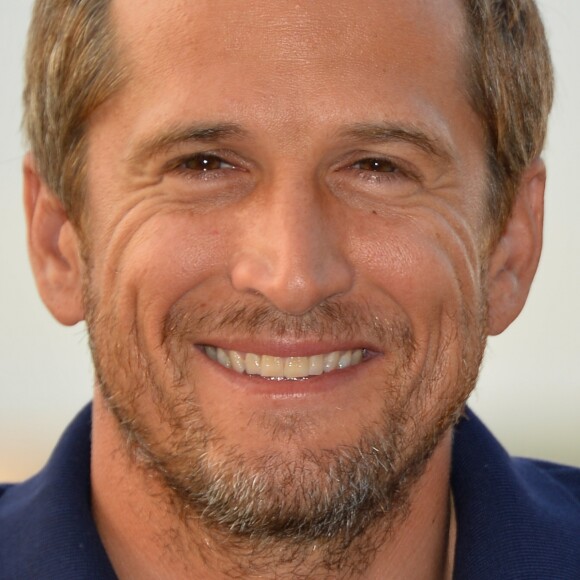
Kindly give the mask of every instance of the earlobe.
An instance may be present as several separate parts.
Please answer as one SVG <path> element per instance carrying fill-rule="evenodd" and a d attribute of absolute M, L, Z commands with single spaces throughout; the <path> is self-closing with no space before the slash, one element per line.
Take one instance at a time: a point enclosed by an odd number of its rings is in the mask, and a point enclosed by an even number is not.
<path fill-rule="evenodd" d="M 491 254 L 488 271 L 488 335 L 497 335 L 504 331 L 520 313 L 526 301 L 538 265 L 542 247 L 544 204 L 544 193 L 546 178 L 545 164 L 538 158 L 531 164 L 522 177 L 512 211 L 504 230 Z"/>
<path fill-rule="evenodd" d="M 69 219 L 61 203 L 45 183 L 37 171 L 31 154 L 25 157 L 23 169 L 24 200 L 28 233 L 29 254 L 33 271 L 41 298 L 54 317 L 64 325 L 73 325 L 84 318 L 82 294 L 83 270 L 78 234 Z"/>

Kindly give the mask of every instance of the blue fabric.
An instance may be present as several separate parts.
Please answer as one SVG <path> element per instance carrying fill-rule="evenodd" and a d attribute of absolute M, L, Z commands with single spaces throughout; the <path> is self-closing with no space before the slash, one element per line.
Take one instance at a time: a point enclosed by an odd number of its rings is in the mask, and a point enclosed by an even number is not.
<path fill-rule="evenodd" d="M 116 576 L 110 564 L 92 518 L 90 501 L 90 445 L 91 409 L 87 406 L 65 432 L 45 468 L 33 478 L 19 485 L 0 487 L 0 580 L 115 580 Z"/>
<path fill-rule="evenodd" d="M 580 469 L 543 462 L 511 458 L 483 425 L 470 411 L 467 416 L 456 428 L 453 453 L 452 485 L 456 506 L 458 528 L 454 579 L 459 580 L 580 580 Z"/>
<path fill-rule="evenodd" d="M 462 580 L 580 580 L 580 470 L 542 462 L 510 458 L 478 419 L 469 411 L 456 430 L 453 453 L 452 484 L 456 507 L 458 532 L 454 579 Z M 0 580 L 115 580 L 115 575 L 104 550 L 91 515 L 90 500 L 90 438 L 91 412 L 88 406 L 79 415 L 65 433 L 46 467 L 36 476 L 22 484 L 0 487 Z"/>

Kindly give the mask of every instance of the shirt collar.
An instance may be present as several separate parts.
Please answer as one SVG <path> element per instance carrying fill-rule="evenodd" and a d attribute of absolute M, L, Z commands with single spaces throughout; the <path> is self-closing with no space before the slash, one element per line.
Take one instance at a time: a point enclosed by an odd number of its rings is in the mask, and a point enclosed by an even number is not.
<path fill-rule="evenodd" d="M 90 457 L 91 409 L 88 405 L 65 431 L 45 468 L 34 477 L 24 483 L 6 488 L 0 499 L 0 578 L 28 578 L 38 580 L 82 580 L 87 579 L 112 580 L 116 578 L 100 539 L 91 512 L 90 481 Z"/>
<path fill-rule="evenodd" d="M 567 580 L 580 576 L 580 470 L 543 462 L 511 458 L 487 429 L 471 411 L 467 411 L 466 416 L 455 429 L 452 466 L 452 488 L 455 500 L 457 523 L 457 536 L 454 579 L 487 580 L 491 578 L 539 580 Z M 576 497 L 571 491 L 575 487 Z"/>

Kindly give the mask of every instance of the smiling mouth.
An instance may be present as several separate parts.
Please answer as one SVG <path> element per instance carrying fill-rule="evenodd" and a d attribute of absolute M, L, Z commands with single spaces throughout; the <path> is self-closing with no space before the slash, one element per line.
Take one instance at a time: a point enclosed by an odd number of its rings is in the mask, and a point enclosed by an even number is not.
<path fill-rule="evenodd" d="M 366 349 L 356 349 L 344 351 L 335 351 L 328 353 L 302 357 L 298 356 L 286 357 L 245 353 L 233 350 L 226 350 L 205 344 L 201 349 L 208 357 L 222 366 L 240 374 L 252 375 L 272 380 L 293 380 L 319 376 L 325 373 L 346 369 L 360 364 L 366 360 L 368 354 Z"/>

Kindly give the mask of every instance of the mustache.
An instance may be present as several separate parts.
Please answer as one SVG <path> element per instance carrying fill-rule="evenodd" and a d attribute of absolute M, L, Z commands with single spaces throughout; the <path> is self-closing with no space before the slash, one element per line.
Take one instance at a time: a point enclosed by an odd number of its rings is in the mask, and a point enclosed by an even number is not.
<path fill-rule="evenodd" d="M 231 335 L 249 337 L 265 336 L 284 339 L 351 340 L 361 339 L 382 345 L 393 342 L 405 346 L 407 351 L 413 351 L 415 346 L 411 325 L 407 318 L 400 314 L 382 312 L 365 302 L 342 301 L 336 299 L 325 301 L 306 313 L 295 315 L 282 312 L 269 303 L 255 304 L 237 301 L 213 307 L 183 303 L 174 306 L 168 314 L 164 327 L 164 338 L 178 335 L 191 336 L 227 334 Z"/>

